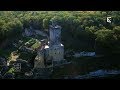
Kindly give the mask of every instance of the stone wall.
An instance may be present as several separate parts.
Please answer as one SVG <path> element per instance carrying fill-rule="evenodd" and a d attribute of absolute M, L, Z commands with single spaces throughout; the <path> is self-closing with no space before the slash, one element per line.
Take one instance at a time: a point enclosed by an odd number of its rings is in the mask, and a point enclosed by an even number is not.
<path fill-rule="evenodd" d="M 45 68 L 44 61 L 44 50 L 42 51 L 43 50 L 39 51 L 37 57 L 35 59 L 34 64 L 34 68 Z"/>
<path fill-rule="evenodd" d="M 53 61 L 60 61 L 64 59 L 64 46 L 58 45 L 54 45 L 56 46 L 51 47 L 49 52 L 50 56 L 54 57 L 53 58 Z"/>

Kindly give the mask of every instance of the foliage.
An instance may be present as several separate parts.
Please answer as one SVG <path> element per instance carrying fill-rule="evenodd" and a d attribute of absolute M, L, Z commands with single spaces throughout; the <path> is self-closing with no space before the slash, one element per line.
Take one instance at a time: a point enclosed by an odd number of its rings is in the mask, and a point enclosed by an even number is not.
<path fill-rule="evenodd" d="M 120 27 L 119 26 L 115 26 L 117 27 L 113 28 L 113 30 L 101 30 L 96 32 L 97 37 L 96 40 L 96 48 L 97 48 L 101 49 L 102 53 L 105 55 L 108 54 L 106 55 L 113 54 L 120 54 Z M 99 51 L 100 51 L 100 50 L 96 50 Z"/>
<path fill-rule="evenodd" d="M 118 49 L 119 44 L 118 42 L 120 38 L 119 30 L 120 30 L 119 24 L 120 26 L 120 12 L 118 11 L 1 11 L 0 14 L 0 46 L 3 41 L 12 37 L 14 38 L 16 36 L 21 35 L 25 28 L 27 28 L 31 27 L 34 29 L 44 30 L 49 29 L 50 21 L 54 21 L 58 23 L 62 28 L 62 41 L 65 45 L 65 49 L 71 49 L 76 50 L 78 49 L 83 50 L 87 50 L 89 51 L 94 50 L 95 37 L 97 42 L 102 42 L 104 46 L 105 47 L 109 47 L 110 49 L 115 41 L 114 48 Z M 112 17 L 112 22 L 111 24 L 106 22 L 107 15 Z M 100 47 L 103 47 L 103 46 L 100 45 Z"/>
<path fill-rule="evenodd" d="M 31 46 L 31 48 L 36 49 L 39 47 L 40 47 L 41 43 L 41 41 L 40 43 L 37 39 L 36 42 L 36 43 Z"/>

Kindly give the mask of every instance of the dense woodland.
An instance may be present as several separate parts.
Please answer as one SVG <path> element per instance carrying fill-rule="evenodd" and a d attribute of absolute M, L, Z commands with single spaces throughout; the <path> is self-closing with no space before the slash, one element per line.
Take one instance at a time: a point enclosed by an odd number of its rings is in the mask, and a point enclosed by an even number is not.
<path fill-rule="evenodd" d="M 50 23 L 50 20 L 55 20 L 62 28 L 62 41 L 65 46 L 65 49 L 71 49 L 76 51 L 78 50 L 91 51 L 95 51 L 106 55 L 115 54 L 120 54 L 120 12 L 118 11 L 0 11 L 0 48 L 2 48 L 2 45 L 6 40 L 13 39 L 21 35 L 25 28 L 29 28 L 30 26 L 35 29 L 43 30 L 47 32 L 48 32 L 49 27 Z M 112 17 L 112 23 L 108 23 L 107 24 L 106 19 L 108 16 Z"/>

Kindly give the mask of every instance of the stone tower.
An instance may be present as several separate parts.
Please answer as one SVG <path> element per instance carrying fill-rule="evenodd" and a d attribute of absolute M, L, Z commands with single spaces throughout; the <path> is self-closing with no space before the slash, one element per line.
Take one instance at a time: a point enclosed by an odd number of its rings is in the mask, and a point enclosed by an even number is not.
<path fill-rule="evenodd" d="M 53 25 L 50 25 L 49 34 L 50 38 L 49 36 L 49 54 L 51 58 L 52 56 L 53 65 L 57 65 L 61 63 L 64 59 L 64 47 L 61 43 L 61 27 L 55 24 L 51 24 Z"/>
<path fill-rule="evenodd" d="M 45 78 L 49 77 L 49 76 L 53 70 L 54 65 L 55 66 L 58 66 L 65 63 L 66 60 L 64 58 L 64 47 L 61 43 L 61 27 L 54 23 L 53 22 L 51 26 L 50 24 L 49 33 L 49 41 L 47 43 L 43 40 L 41 40 L 41 46 L 38 50 L 38 54 L 36 58 L 35 59 L 34 64 L 34 68 L 35 78 Z"/>
<path fill-rule="evenodd" d="M 65 59 L 64 61 L 64 46 L 65 45 L 61 44 L 61 28 L 60 26 L 56 24 L 52 24 L 51 26 L 50 24 L 49 33 L 49 41 L 47 45 L 46 43 L 41 41 L 41 43 L 44 43 L 40 45 L 42 46 L 38 51 L 38 56 L 37 56 L 35 61 L 34 63 L 34 67 L 37 68 L 44 68 L 48 67 L 48 62 L 49 63 L 51 63 L 49 66 L 54 66 L 59 65 L 63 63 L 64 63 Z"/>

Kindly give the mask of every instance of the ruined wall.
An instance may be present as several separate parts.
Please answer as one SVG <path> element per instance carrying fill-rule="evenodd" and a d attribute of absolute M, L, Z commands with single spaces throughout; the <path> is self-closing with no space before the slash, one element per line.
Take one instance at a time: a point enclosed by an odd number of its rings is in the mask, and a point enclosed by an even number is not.
<path fill-rule="evenodd" d="M 34 67 L 35 68 L 45 68 L 44 61 L 44 50 L 40 50 L 42 51 L 39 51 L 37 57 L 35 58 Z"/>

